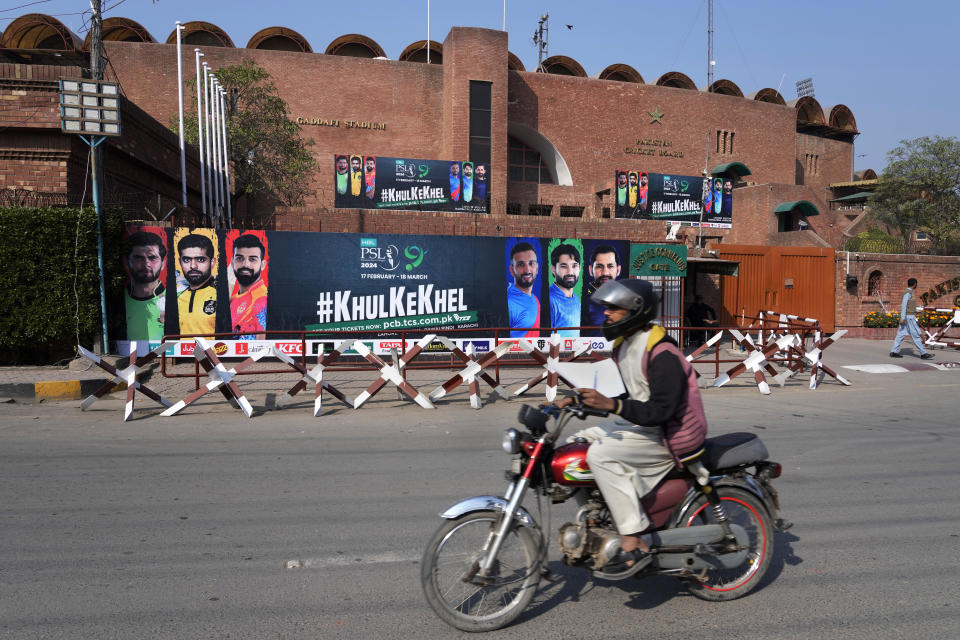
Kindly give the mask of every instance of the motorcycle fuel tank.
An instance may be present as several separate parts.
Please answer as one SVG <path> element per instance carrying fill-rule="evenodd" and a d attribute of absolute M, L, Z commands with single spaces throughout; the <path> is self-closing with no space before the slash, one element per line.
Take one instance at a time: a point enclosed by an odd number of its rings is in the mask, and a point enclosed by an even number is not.
<path fill-rule="evenodd" d="M 595 481 L 586 459 L 589 442 L 573 442 L 556 448 L 551 463 L 551 468 L 554 481 L 559 484 L 569 486 L 590 486 L 595 485 Z"/>

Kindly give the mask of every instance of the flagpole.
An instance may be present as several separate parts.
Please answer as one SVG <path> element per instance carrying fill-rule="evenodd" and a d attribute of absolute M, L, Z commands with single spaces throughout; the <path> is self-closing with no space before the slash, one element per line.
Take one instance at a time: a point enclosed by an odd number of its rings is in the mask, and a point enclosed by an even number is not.
<path fill-rule="evenodd" d="M 207 214 L 206 191 L 206 182 L 204 172 L 204 161 L 205 157 L 204 150 L 203 122 L 201 89 L 202 88 L 200 58 L 204 55 L 199 48 L 194 49 L 196 62 L 197 104 L 198 128 L 199 166 L 201 189 L 202 214 L 205 219 Z"/>
<path fill-rule="evenodd" d="M 182 65 L 181 32 L 184 28 L 179 21 L 176 21 L 177 70 L 178 90 L 180 163 L 182 195 L 182 206 L 187 207 L 187 182 L 185 168 L 184 114 L 183 95 L 183 72 Z"/>

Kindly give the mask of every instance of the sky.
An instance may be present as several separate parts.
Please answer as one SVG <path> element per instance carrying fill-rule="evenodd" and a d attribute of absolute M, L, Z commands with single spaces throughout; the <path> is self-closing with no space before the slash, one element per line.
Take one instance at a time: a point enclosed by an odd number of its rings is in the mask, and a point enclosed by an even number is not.
<path fill-rule="evenodd" d="M 960 137 L 960 85 L 955 68 L 947 64 L 960 58 L 960 3 L 955 0 L 915 0 L 911 2 L 880 0 L 714 0 L 714 79 L 730 79 L 747 95 L 765 87 L 777 88 L 788 102 L 796 97 L 796 82 L 812 77 L 816 98 L 828 115 L 830 106 L 841 103 L 851 108 L 861 134 L 855 141 L 855 170 L 871 168 L 880 173 L 887 164 L 887 153 L 902 140 L 926 136 Z M 650 84 L 667 71 L 681 71 L 701 87 L 707 84 L 707 0 L 621 0 L 431 0 L 429 19 L 430 38 L 441 43 L 452 26 L 503 29 L 505 20 L 510 50 L 532 71 L 537 65 L 537 48 L 531 39 L 541 15 L 549 14 L 549 55 L 565 55 L 577 60 L 591 77 L 612 63 L 628 63 Z M 140 23 L 161 43 L 173 31 L 175 21 L 204 20 L 222 27 L 238 46 L 244 46 L 253 34 L 268 26 L 286 26 L 299 32 L 321 53 L 333 39 L 348 33 L 362 33 L 379 43 L 390 59 L 396 59 L 407 45 L 427 37 L 427 0 L 367 0 L 330 2 L 326 0 L 103 0 L 104 16 L 128 17 Z M 82 37 L 89 26 L 89 0 L 1 0 L 0 28 L 5 29 L 12 19 L 31 11 L 55 16 Z"/>

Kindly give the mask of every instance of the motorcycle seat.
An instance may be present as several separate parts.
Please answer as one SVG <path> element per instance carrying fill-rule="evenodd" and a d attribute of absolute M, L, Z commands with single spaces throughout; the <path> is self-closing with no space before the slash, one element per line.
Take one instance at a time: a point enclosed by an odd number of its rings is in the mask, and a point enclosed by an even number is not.
<path fill-rule="evenodd" d="M 744 432 L 734 432 L 707 439 L 704 444 L 705 453 L 702 459 L 704 466 L 710 470 L 717 470 L 745 466 L 758 461 L 767 459 L 769 454 L 763 442 L 756 434 Z"/>

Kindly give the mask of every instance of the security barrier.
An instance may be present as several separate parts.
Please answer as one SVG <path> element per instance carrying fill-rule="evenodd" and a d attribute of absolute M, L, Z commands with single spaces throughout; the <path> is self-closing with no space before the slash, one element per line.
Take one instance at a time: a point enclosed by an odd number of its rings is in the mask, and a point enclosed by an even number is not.
<path fill-rule="evenodd" d="M 558 364 L 584 358 L 596 360 L 607 356 L 612 343 L 601 338 L 550 336 L 546 338 L 500 338 L 501 329 L 458 330 L 458 338 L 429 334 L 401 332 L 399 338 L 372 338 L 359 332 L 288 332 L 278 338 L 227 344 L 225 336 L 166 336 L 164 342 L 145 355 L 137 356 L 138 343 L 132 343 L 131 365 L 118 371 L 81 347 L 81 352 L 114 377 L 80 405 L 85 409 L 119 383 L 126 383 L 128 398 L 124 408 L 124 421 L 132 415 L 135 395 L 138 391 L 167 408 L 160 415 L 173 416 L 211 391 L 219 391 L 224 398 L 250 418 L 254 410 L 238 384 L 239 376 L 294 373 L 300 378 L 276 402 L 277 409 L 290 405 L 298 393 L 312 387 L 314 393 L 313 416 L 321 416 L 324 390 L 349 408 L 359 409 L 388 384 L 395 385 L 398 394 L 427 409 L 462 385 L 467 386 L 471 408 L 481 409 L 480 382 L 485 383 L 499 398 L 519 397 L 545 382 L 545 399 L 555 400 L 560 382 L 570 388 L 574 386 L 558 372 Z M 847 332 L 842 330 L 823 340 L 817 320 L 763 311 L 744 328 L 713 328 L 714 334 L 685 358 L 694 364 L 714 364 L 714 387 L 722 387 L 741 374 L 751 372 L 761 394 L 771 393 L 767 375 L 781 386 L 808 367 L 811 371 L 809 389 L 815 389 L 826 374 L 847 387 L 851 384 L 823 362 L 823 352 Z M 174 404 L 136 380 L 146 366 L 160 357 L 164 378 L 195 378 L 195 390 Z M 332 373 L 375 372 L 377 377 L 353 399 L 330 381 Z M 426 394 L 408 381 L 408 372 L 427 369 L 454 371 L 454 375 Z M 539 367 L 540 371 L 510 394 L 500 381 L 501 366 Z M 195 372 L 184 374 L 168 370 L 167 359 L 191 357 Z M 721 358 L 721 343 L 728 338 L 732 347 L 746 353 L 745 357 Z M 267 356 L 285 368 L 256 368 L 252 367 Z M 222 363 L 222 357 L 246 357 L 230 369 Z M 317 362 L 311 367 L 306 359 L 312 350 Z M 720 364 L 731 362 L 734 366 L 721 373 Z M 683 331 L 709 328 L 679 327 L 682 343 Z M 201 375 L 207 376 L 206 384 L 200 384 Z M 806 347 L 812 334 L 812 347 Z"/>

